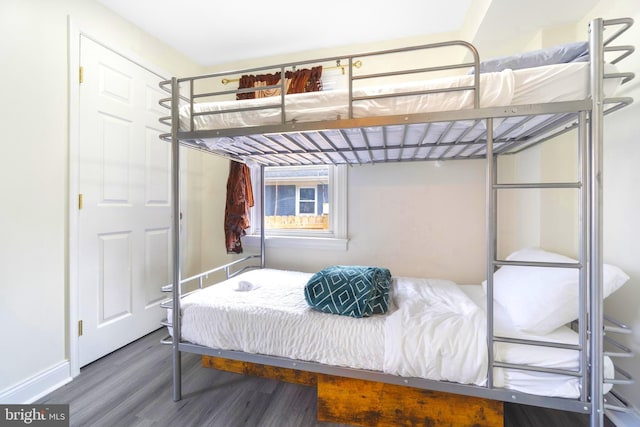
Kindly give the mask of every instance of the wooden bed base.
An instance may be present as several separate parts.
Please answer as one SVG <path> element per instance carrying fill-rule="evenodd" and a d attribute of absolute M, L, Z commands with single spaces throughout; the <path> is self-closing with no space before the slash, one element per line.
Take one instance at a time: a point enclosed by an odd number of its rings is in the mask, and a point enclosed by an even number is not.
<path fill-rule="evenodd" d="M 350 424 L 367 427 L 380 426 L 447 426 L 500 427 L 504 425 L 503 402 L 475 397 L 426 390 L 403 386 L 308 372 L 208 356 L 202 356 L 202 363 L 204 367 L 316 387 L 318 398 L 318 421 Z"/>

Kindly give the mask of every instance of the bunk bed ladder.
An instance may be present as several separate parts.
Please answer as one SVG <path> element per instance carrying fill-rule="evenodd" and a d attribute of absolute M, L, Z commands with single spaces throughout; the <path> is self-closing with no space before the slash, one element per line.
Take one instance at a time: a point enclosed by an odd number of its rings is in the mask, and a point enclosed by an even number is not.
<path fill-rule="evenodd" d="M 626 18 L 615 20 L 594 19 L 590 25 L 591 62 L 590 67 L 591 95 L 591 105 L 588 111 L 579 111 L 576 125 L 578 132 L 578 182 L 503 184 L 497 182 L 497 163 L 493 148 L 493 119 L 487 119 L 486 151 L 487 165 L 487 289 L 487 340 L 489 356 L 488 387 L 493 388 L 493 368 L 498 367 L 515 369 L 538 370 L 529 366 L 511 365 L 494 361 L 494 343 L 501 342 L 554 346 L 547 343 L 511 339 L 493 335 L 493 274 L 498 267 L 505 265 L 569 268 L 577 268 L 579 273 L 579 314 L 577 323 L 579 342 L 577 346 L 564 346 L 580 352 L 578 371 L 569 374 L 580 377 L 581 391 L 580 401 L 584 403 L 584 409 L 590 413 L 590 427 L 603 426 L 605 410 L 627 411 L 626 403 L 615 391 L 611 391 L 611 398 L 606 402 L 603 393 L 603 384 L 629 384 L 634 381 L 629 374 L 622 369 L 616 368 L 616 379 L 604 379 L 604 357 L 631 357 L 633 351 L 609 336 L 604 337 L 604 333 L 631 334 L 631 328 L 603 314 L 602 178 L 602 166 L 603 116 L 611 110 L 605 110 L 606 101 L 603 94 L 603 78 L 622 78 L 624 83 L 634 78 L 633 73 L 604 74 L 604 52 L 620 52 L 617 58 L 609 62 L 615 63 L 632 53 L 635 48 L 628 46 L 608 46 L 611 42 L 631 26 L 634 20 Z M 575 264 L 506 261 L 497 259 L 497 191 L 512 189 L 540 189 L 544 188 L 570 188 L 579 190 L 579 260 Z M 623 26 L 605 41 L 603 34 L 605 26 Z M 615 348 L 615 351 L 604 351 L 605 343 Z M 605 321 L 613 325 L 605 325 Z"/>
<path fill-rule="evenodd" d="M 581 385 L 581 393 L 580 400 L 585 403 L 585 411 L 589 403 L 587 375 L 589 371 L 588 367 L 587 340 L 587 311 L 584 307 L 588 299 L 586 250 L 587 236 L 587 187 L 585 183 L 588 165 L 585 153 L 587 145 L 587 116 L 585 111 L 578 113 L 579 162 L 578 179 L 573 182 L 498 183 L 498 173 L 497 155 L 492 146 L 494 141 L 493 118 L 486 119 L 487 137 L 486 149 L 487 215 L 486 231 L 487 235 L 487 292 L 486 296 L 487 312 L 487 340 L 489 363 L 487 382 L 488 389 L 494 387 L 493 368 L 502 368 L 544 372 L 554 372 L 558 374 L 579 377 Z M 553 342 L 517 339 L 495 335 L 493 331 L 494 320 L 493 311 L 493 275 L 497 268 L 505 265 L 528 267 L 575 268 L 579 273 L 579 299 L 584 302 L 578 316 L 579 340 L 577 345 L 553 343 Z M 580 252 L 579 261 L 575 263 L 542 262 L 530 261 L 511 261 L 498 259 L 497 249 L 498 205 L 498 192 L 512 190 L 539 190 L 541 189 L 573 189 L 579 191 L 579 229 L 581 230 L 579 238 Z M 494 354 L 494 343 L 507 343 L 569 349 L 580 352 L 578 371 L 548 369 L 525 365 L 510 364 L 496 361 Z"/>

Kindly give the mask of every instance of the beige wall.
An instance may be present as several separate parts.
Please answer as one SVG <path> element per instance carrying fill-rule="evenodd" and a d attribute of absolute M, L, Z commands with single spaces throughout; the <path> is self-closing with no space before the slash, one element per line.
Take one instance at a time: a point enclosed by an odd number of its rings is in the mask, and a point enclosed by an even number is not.
<path fill-rule="evenodd" d="M 3 326 L 3 344 L 0 356 L 0 395 L 14 387 L 64 364 L 68 358 L 68 296 L 69 292 L 68 257 L 69 218 L 68 205 L 69 138 L 68 95 L 68 33 L 67 18 L 70 14 L 75 25 L 113 47 L 124 50 L 169 73 L 179 75 L 200 73 L 199 67 L 93 1 L 83 0 L 3 0 L 0 4 L 0 56 L 2 60 L 3 101 L 0 105 L 0 119 L 3 131 L 3 151 L 0 157 L 0 193 L 3 197 L 0 221 L 3 225 L 0 240 L 0 322 Z M 199 160 L 191 161 L 197 172 Z"/>
<path fill-rule="evenodd" d="M 275 248 L 267 251 L 267 264 L 272 267 L 313 272 L 330 265 L 342 264 L 378 265 L 388 267 L 395 276 L 414 276 L 447 278 L 463 283 L 480 283 L 484 275 L 485 233 L 484 183 L 485 161 L 449 161 L 438 167 L 433 161 L 401 164 L 379 164 L 348 168 L 348 251 L 289 249 Z"/>
<path fill-rule="evenodd" d="M 540 215 L 541 191 L 536 189 L 528 189 L 526 190 L 503 190 L 498 192 L 498 230 L 497 249 L 499 258 L 504 258 L 515 250 L 526 247 L 540 246 Z M 540 147 L 533 147 L 519 154 L 500 157 L 498 164 L 498 183 L 524 183 L 539 182 L 541 178 L 539 165 L 541 152 Z"/>

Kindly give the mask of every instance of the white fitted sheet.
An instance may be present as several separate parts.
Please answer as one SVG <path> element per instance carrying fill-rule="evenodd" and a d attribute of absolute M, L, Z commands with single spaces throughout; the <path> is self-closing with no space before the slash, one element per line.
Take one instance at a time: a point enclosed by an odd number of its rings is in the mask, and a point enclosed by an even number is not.
<path fill-rule="evenodd" d="M 304 300 L 303 287 L 312 274 L 265 269 L 249 271 L 234 278 L 189 295 L 183 299 L 182 336 L 184 340 L 218 349 L 235 350 L 317 362 L 332 365 L 374 370 L 392 374 L 483 385 L 486 381 L 487 370 L 483 292 L 480 285 L 457 285 L 450 281 L 394 277 L 390 310 L 387 314 L 360 319 L 322 313 L 311 309 Z M 494 385 L 539 395 L 575 398 L 579 396 L 579 384 L 575 378 L 525 371 L 494 369 Z M 576 369 L 578 361 L 576 351 L 496 343 L 496 359 L 511 363 L 523 363 L 555 368 Z M 576 343 L 577 335 L 568 328 L 562 328 L 544 337 L 524 335 L 508 328 L 508 320 L 501 311 L 496 310 L 496 326 L 507 336 Z M 612 365 L 608 360 L 606 376 L 612 375 Z"/>
<path fill-rule="evenodd" d="M 515 70 L 506 69 L 500 72 L 480 74 L 480 108 L 490 107 L 531 104 L 587 99 L 589 91 L 589 63 L 578 62 Z M 355 118 L 440 111 L 449 111 L 473 108 L 473 91 L 454 91 L 415 96 L 406 96 L 353 102 L 353 113 Z M 286 123 L 332 120 L 348 117 L 348 93 L 345 89 L 324 91 L 289 95 L 285 96 Z M 281 114 L 279 109 L 240 111 L 194 117 L 194 130 L 233 128 L 273 124 L 280 124 Z M 429 80 L 376 87 L 354 88 L 354 97 L 390 93 L 459 87 L 473 85 L 473 75 L 461 75 Z M 221 111 L 232 109 L 270 105 L 280 103 L 280 97 L 272 97 L 238 101 L 202 102 L 194 105 L 194 112 Z M 181 130 L 189 129 L 189 105 L 180 109 Z M 611 81 L 605 83 L 605 93 L 613 93 L 618 82 Z"/>

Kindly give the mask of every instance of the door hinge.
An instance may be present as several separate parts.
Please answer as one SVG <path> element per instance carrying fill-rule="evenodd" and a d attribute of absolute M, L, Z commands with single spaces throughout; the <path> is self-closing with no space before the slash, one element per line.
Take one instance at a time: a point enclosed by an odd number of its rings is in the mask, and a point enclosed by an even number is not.
<path fill-rule="evenodd" d="M 78 335 L 79 337 L 83 335 L 83 320 L 79 320 L 78 323 Z"/>
<path fill-rule="evenodd" d="M 78 195 L 78 208 L 79 210 L 83 209 L 83 194 L 81 193 L 79 194 Z"/>
<path fill-rule="evenodd" d="M 81 65 L 79 68 L 79 83 L 83 83 L 84 79 L 84 69 Z"/>

